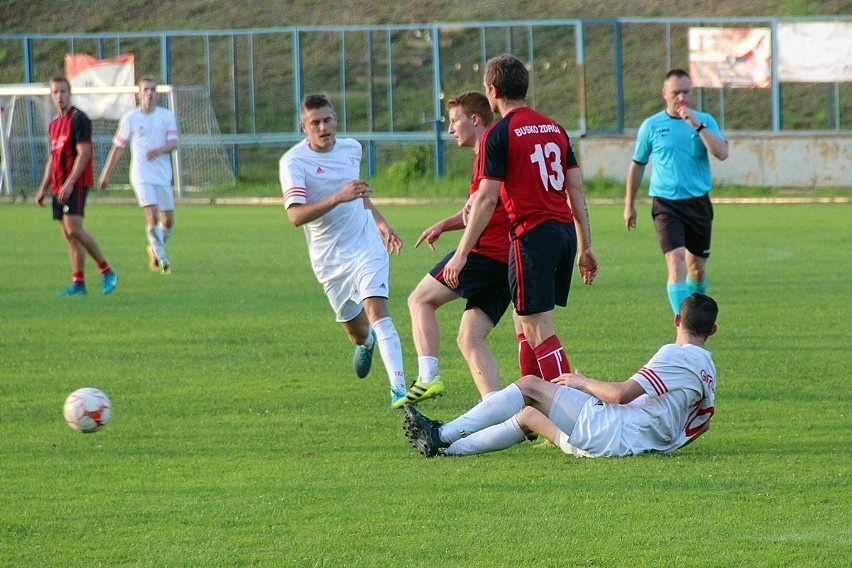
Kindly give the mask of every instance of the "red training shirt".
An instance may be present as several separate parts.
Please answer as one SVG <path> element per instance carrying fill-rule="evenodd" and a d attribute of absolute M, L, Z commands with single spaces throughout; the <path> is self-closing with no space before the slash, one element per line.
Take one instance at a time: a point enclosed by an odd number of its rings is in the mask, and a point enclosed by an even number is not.
<path fill-rule="evenodd" d="M 71 107 L 67 113 L 57 116 L 50 122 L 48 131 L 51 156 L 51 170 L 52 190 L 54 194 L 58 193 L 72 171 L 74 162 L 77 156 L 77 144 L 82 143 L 92 144 L 92 123 L 87 115 L 75 107 Z M 94 182 L 93 177 L 93 165 L 91 157 L 83 172 L 73 185 L 75 189 L 92 187 Z"/>

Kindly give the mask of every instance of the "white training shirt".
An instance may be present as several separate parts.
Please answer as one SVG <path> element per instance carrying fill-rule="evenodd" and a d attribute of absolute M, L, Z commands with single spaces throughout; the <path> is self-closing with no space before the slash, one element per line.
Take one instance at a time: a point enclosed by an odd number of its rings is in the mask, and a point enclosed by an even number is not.
<path fill-rule="evenodd" d="M 714 395 L 716 371 L 709 351 L 695 345 L 667 344 L 659 349 L 649 362 L 631 377 L 643 387 L 646 393 L 627 404 L 605 403 L 593 398 L 581 409 L 573 432 L 560 434 L 559 445 L 565 452 L 584 457 L 625 456 L 647 452 L 670 453 L 682 446 L 697 433 L 699 427 L 709 421 L 714 411 Z"/>
<path fill-rule="evenodd" d="M 130 111 L 121 118 L 118 129 L 113 140 L 114 145 L 123 148 L 130 144 L 131 150 L 130 182 L 135 186 L 143 184 L 158 185 L 172 185 L 172 162 L 170 153 L 161 154 L 152 160 L 147 159 L 146 150 L 160 147 L 172 140 L 178 141 L 178 131 L 174 113 L 157 105 L 152 113 L 145 113 L 139 108 Z"/>
<path fill-rule="evenodd" d="M 279 175 L 286 209 L 293 204 L 303 204 L 317 202 L 339 191 L 350 181 L 359 179 L 362 150 L 360 143 L 353 139 L 337 139 L 332 151 L 322 153 L 312 150 L 305 139 L 286 152 L 279 161 Z M 364 207 L 363 200 L 357 199 L 336 206 L 321 217 L 303 225 L 308 244 L 313 270 L 321 282 L 340 276 L 339 271 L 354 259 L 363 258 L 366 251 L 373 247 L 385 250 L 372 213 Z"/>

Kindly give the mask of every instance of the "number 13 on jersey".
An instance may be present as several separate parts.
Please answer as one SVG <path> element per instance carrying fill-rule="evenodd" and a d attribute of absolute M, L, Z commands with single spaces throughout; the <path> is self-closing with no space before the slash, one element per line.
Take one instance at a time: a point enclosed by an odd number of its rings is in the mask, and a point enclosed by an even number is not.
<path fill-rule="evenodd" d="M 540 177 L 545 191 L 562 191 L 565 177 L 562 162 L 561 150 L 558 144 L 554 142 L 549 142 L 543 145 L 541 144 L 535 144 L 533 153 L 530 156 L 531 163 L 538 165 Z"/>

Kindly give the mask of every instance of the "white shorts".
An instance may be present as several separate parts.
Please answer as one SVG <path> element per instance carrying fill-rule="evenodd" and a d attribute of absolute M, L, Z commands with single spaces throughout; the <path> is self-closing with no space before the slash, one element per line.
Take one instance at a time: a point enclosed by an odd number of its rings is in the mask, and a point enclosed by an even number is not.
<path fill-rule="evenodd" d="M 590 395 L 569 387 L 561 386 L 555 394 L 549 413 L 548 418 L 559 428 L 562 433 L 557 441 L 559 446 L 567 453 L 573 453 L 564 446 L 568 438 L 573 431 L 580 413 L 584 406 L 591 401 L 597 400 Z"/>
<path fill-rule="evenodd" d="M 360 259 L 342 270 L 335 271 L 337 275 L 321 282 L 336 317 L 336 321 L 340 323 L 350 321 L 359 315 L 363 309 L 362 299 L 370 297 L 389 297 L 389 264 L 386 251 L 383 256 L 375 256 L 365 259 Z"/>
<path fill-rule="evenodd" d="M 134 184 L 133 187 L 135 193 L 140 207 L 155 206 L 161 211 L 174 211 L 174 197 L 171 185 Z"/>

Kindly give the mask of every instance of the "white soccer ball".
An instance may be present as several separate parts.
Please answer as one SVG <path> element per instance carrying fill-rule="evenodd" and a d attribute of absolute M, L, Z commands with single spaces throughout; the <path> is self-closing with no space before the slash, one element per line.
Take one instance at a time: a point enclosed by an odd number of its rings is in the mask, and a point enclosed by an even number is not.
<path fill-rule="evenodd" d="M 70 427 L 80 432 L 89 433 L 95 432 L 103 428 L 110 420 L 112 416 L 112 403 L 105 393 L 96 388 L 87 387 L 78 389 L 69 395 L 64 404 L 63 412 L 65 420 Z"/>

